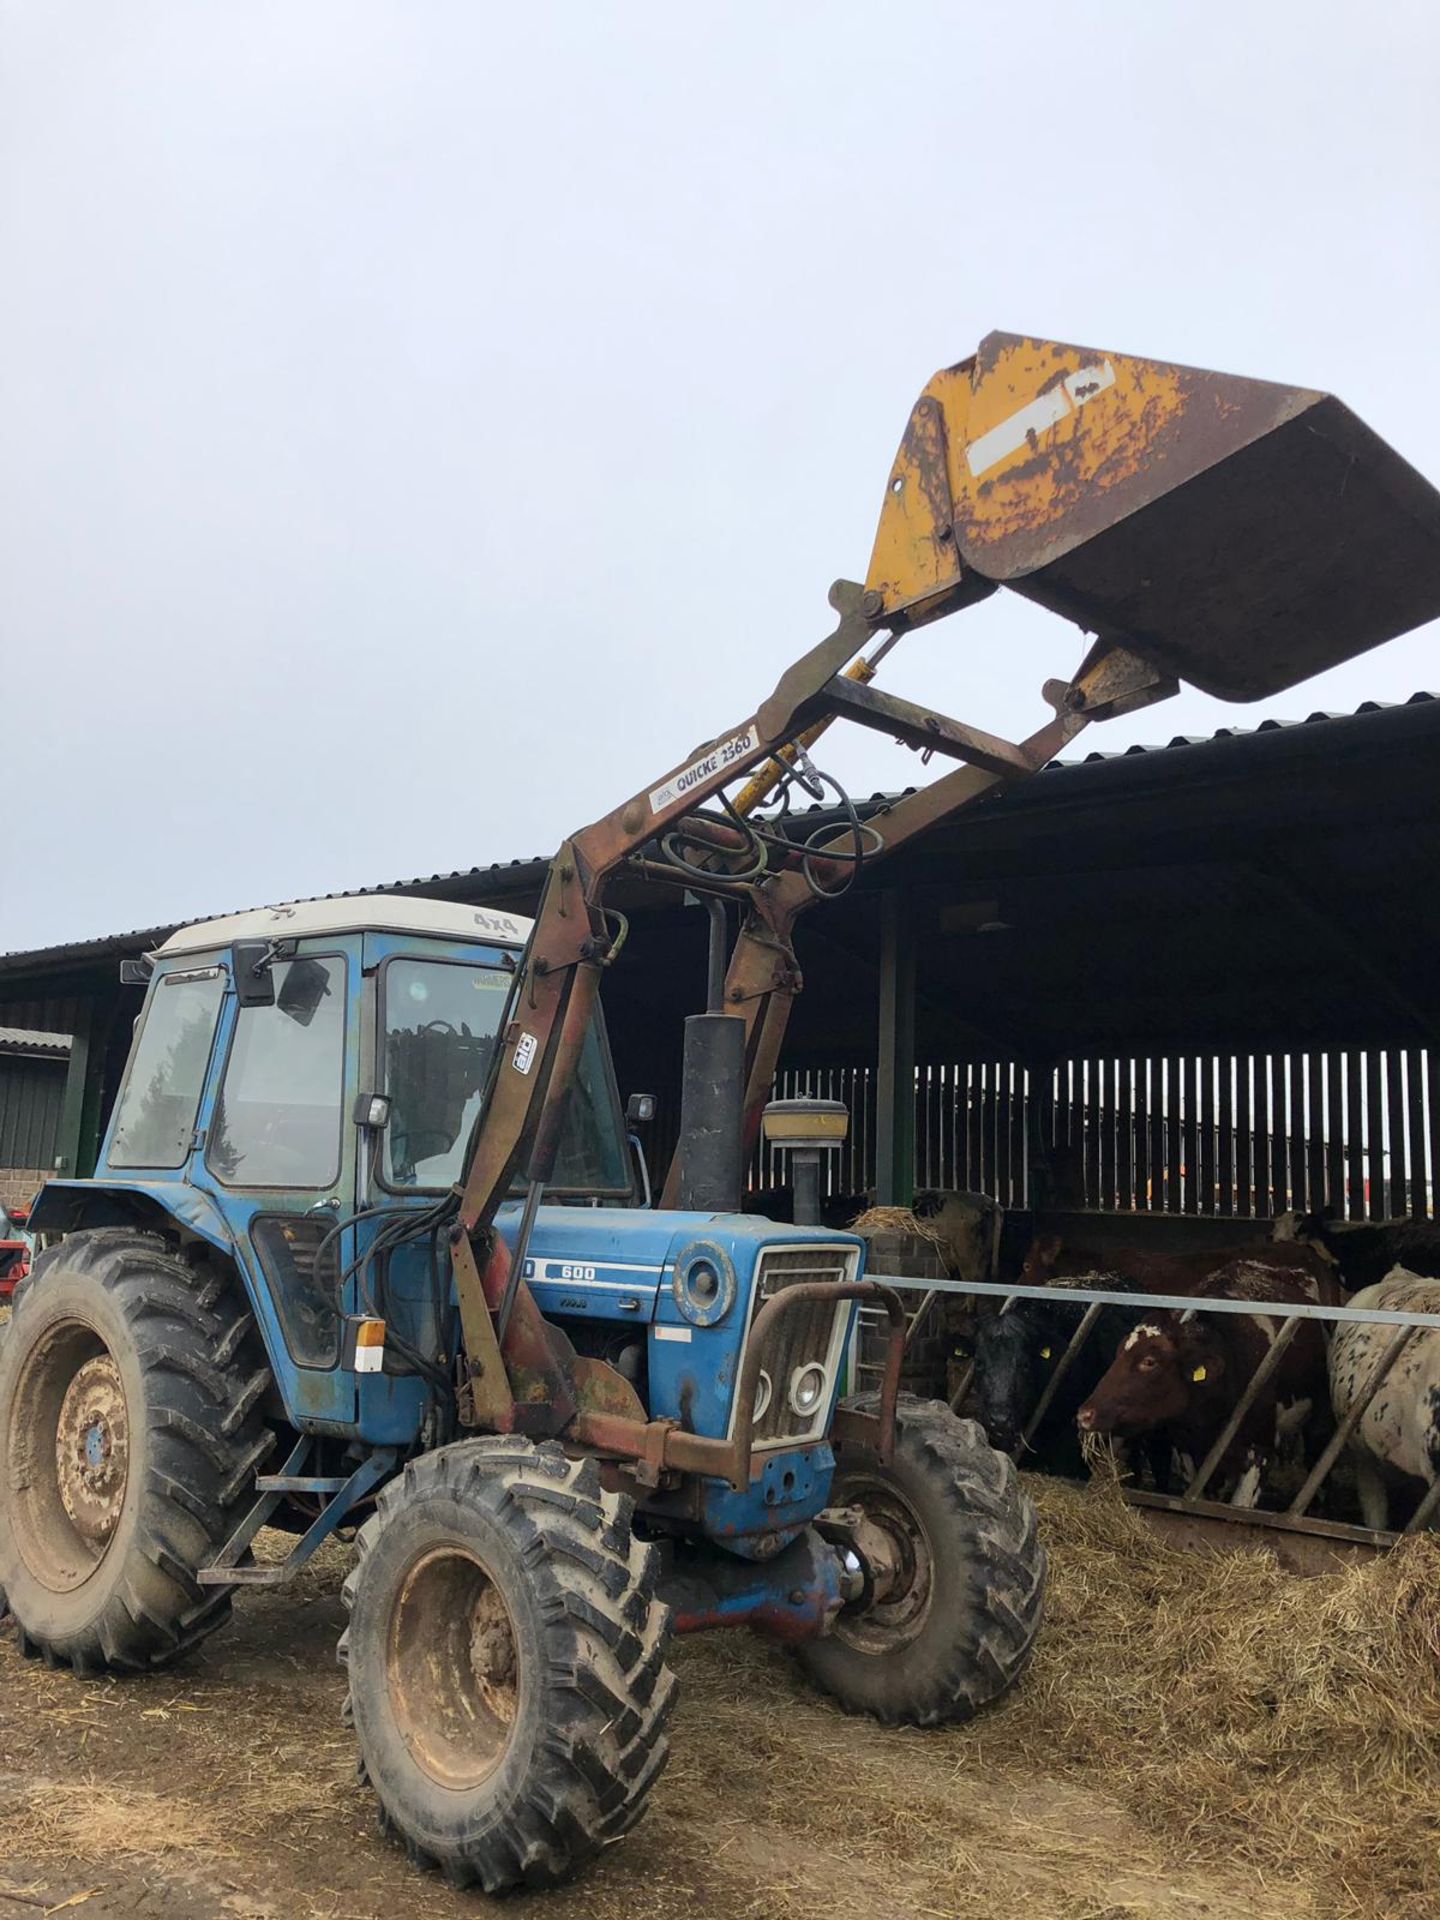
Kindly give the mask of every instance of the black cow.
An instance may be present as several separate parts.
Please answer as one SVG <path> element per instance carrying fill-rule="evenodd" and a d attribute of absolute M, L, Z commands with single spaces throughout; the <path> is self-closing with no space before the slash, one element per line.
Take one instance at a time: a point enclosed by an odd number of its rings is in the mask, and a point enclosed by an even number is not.
<path fill-rule="evenodd" d="M 1336 1221 L 1327 1214 L 1290 1212 L 1278 1217 L 1274 1230 L 1276 1242 L 1312 1247 L 1331 1261 L 1349 1293 L 1379 1284 L 1398 1266 L 1417 1278 L 1440 1278 L 1440 1221 L 1407 1217 L 1375 1222 Z"/>

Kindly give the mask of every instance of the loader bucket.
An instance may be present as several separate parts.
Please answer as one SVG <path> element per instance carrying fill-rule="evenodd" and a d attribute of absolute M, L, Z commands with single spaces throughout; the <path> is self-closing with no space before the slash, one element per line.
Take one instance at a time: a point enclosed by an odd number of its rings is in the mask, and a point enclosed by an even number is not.
<path fill-rule="evenodd" d="M 997 332 L 967 361 L 936 376 L 918 403 L 894 469 L 867 582 L 891 609 L 919 621 L 999 583 L 1140 654 L 1205 692 L 1236 701 L 1272 695 L 1440 614 L 1440 493 L 1340 402 L 1327 394 Z"/>

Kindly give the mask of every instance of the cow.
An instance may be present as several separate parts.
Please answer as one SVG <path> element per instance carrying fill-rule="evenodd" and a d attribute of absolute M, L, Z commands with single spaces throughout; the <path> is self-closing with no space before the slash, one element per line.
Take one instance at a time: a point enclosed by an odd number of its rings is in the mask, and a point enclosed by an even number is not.
<path fill-rule="evenodd" d="M 1337 1221 L 1324 1212 L 1301 1213 L 1293 1210 L 1277 1218 L 1274 1229 L 1276 1243 L 1309 1246 L 1332 1262 L 1347 1290 L 1352 1292 L 1379 1284 L 1398 1266 L 1418 1278 L 1440 1278 L 1440 1220 L 1401 1218 L 1377 1222 Z"/>
<path fill-rule="evenodd" d="M 1025 1426 L 1084 1309 L 1080 1306 L 1044 1301 L 1017 1302 L 1001 1315 L 984 1318 L 976 1329 L 975 1350 L 977 1413 L 994 1446 L 1015 1453 Z M 1065 1248 L 1058 1234 L 1038 1236 L 1032 1243 L 1020 1278 L 1023 1284 L 1056 1288 L 1091 1287 L 1097 1290 L 1192 1295 L 1236 1255 L 1220 1253 L 1170 1253 L 1126 1248 L 1093 1255 L 1095 1271 L 1073 1271 L 1087 1256 Z M 1100 1313 L 1084 1348 L 1071 1365 L 1030 1444 L 1033 1452 L 1061 1471 L 1078 1470 L 1081 1450 L 1074 1417 L 1105 1373 L 1122 1339 L 1147 1315 L 1141 1310 L 1108 1305 Z M 1271 1267 L 1290 1269 L 1314 1281 L 1314 1298 L 1334 1302 L 1340 1295 L 1327 1263 L 1310 1249 L 1279 1249 L 1262 1240 L 1254 1245 Z M 1170 1448 L 1159 1442 L 1147 1450 L 1157 1487 L 1168 1484 Z"/>
<path fill-rule="evenodd" d="M 986 1194 L 942 1189 L 917 1192 L 912 1211 L 933 1236 L 950 1278 L 965 1281 L 987 1281 L 994 1278 L 1004 1214 L 998 1202 Z"/>
<path fill-rule="evenodd" d="M 1379 1531 L 1389 1527 L 1390 1482 L 1404 1478 L 1431 1485 L 1440 1473 L 1440 1329 L 1416 1329 L 1358 1422 L 1349 1447 L 1364 1524 Z M 1396 1329 L 1384 1324 L 1345 1323 L 1336 1330 L 1330 1353 L 1331 1406 L 1341 1422 L 1364 1390 Z M 1397 1265 L 1380 1283 L 1364 1288 L 1351 1297 L 1351 1306 L 1402 1312 L 1440 1313 L 1440 1278 L 1422 1276 Z"/>
<path fill-rule="evenodd" d="M 1341 1304 L 1345 1295 L 1336 1278 L 1333 1262 L 1318 1248 L 1307 1243 L 1254 1240 L 1227 1248 L 1179 1252 L 1119 1247 L 1102 1249 L 1066 1244 L 1058 1233 L 1036 1235 L 1027 1252 L 1020 1277 L 1023 1285 L 1048 1286 L 1055 1277 L 1101 1270 L 1120 1276 L 1143 1292 L 1189 1296 L 1213 1274 L 1238 1261 L 1259 1260 L 1269 1268 L 1289 1271 L 1313 1279 L 1316 1290 L 1305 1297 L 1328 1304 Z"/>
<path fill-rule="evenodd" d="M 1080 1432 L 1133 1438 L 1153 1433 L 1198 1464 L 1220 1436 L 1250 1380 L 1276 1338 L 1281 1321 L 1263 1314 L 1202 1314 L 1193 1309 L 1151 1312 L 1122 1339 L 1108 1370 L 1076 1417 Z M 1310 1411 L 1323 1404 L 1327 1380 L 1325 1343 L 1318 1323 L 1304 1320 L 1282 1356 L 1276 1373 L 1252 1404 L 1219 1461 L 1218 1479 L 1233 1486 L 1232 1504 L 1249 1507 L 1257 1502 L 1265 1465 L 1276 1445 L 1279 1410 L 1284 1402 L 1308 1402 Z M 1192 1290 L 1192 1298 L 1316 1303 L 1318 1287 L 1313 1274 L 1250 1257 L 1229 1261 Z"/>
<path fill-rule="evenodd" d="M 1015 1455 L 1020 1448 L 1023 1432 L 1085 1311 L 1085 1302 L 1017 1300 L 1003 1312 L 985 1316 L 977 1326 L 974 1345 L 976 1413 L 993 1447 Z M 1029 1444 L 1032 1453 L 1059 1472 L 1079 1473 L 1083 1461 L 1075 1416 L 1104 1374 L 1120 1342 L 1145 1315 L 1142 1310 L 1104 1304 Z M 1139 1291 L 1137 1284 L 1111 1272 L 1093 1272 L 1050 1281 L 1057 1295 L 1074 1288 L 1127 1292 Z M 1163 1460 L 1151 1459 L 1158 1485 L 1168 1479 L 1168 1449 Z"/>

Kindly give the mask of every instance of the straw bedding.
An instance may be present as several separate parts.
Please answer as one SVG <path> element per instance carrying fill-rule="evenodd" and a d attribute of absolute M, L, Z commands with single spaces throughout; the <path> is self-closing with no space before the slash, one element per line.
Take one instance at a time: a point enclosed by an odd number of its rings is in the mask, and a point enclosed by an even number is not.
<path fill-rule="evenodd" d="M 816 1844 L 908 1886 L 917 1911 L 985 1920 L 1098 1920 L 1104 1915 L 1170 1913 L 1163 1890 L 1181 1867 L 1203 1877 L 1173 1910 L 1231 1915 L 1306 1914 L 1338 1920 L 1432 1920 L 1440 1911 L 1440 1539 L 1416 1540 L 1385 1559 L 1308 1580 L 1284 1572 L 1267 1553 L 1196 1554 L 1165 1544 L 1103 1484 L 1085 1490 L 1032 1481 L 1052 1548 L 1050 1616 L 1031 1673 L 1011 1701 L 970 1726 L 937 1735 L 895 1734 L 807 1716 L 800 1736 L 766 1730 L 766 1797 L 776 1821 L 787 1817 Z M 746 1648 L 737 1671 L 686 1674 L 708 1717 L 703 1744 L 682 1742 L 675 1764 L 697 1779 L 740 1741 L 755 1741 L 755 1705 L 768 1655 Z"/>
<path fill-rule="evenodd" d="M 553 1920 L 669 1920 L 692 1909 L 714 1920 L 808 1920 L 821 1904 L 870 1920 L 1433 1920 L 1440 1912 L 1440 1538 L 1416 1540 L 1382 1560 L 1307 1580 L 1284 1573 L 1266 1553 L 1192 1554 L 1160 1542 L 1103 1482 L 1084 1490 L 1032 1481 L 1053 1554 L 1050 1612 L 1034 1664 L 1017 1693 L 972 1725 L 939 1733 L 888 1731 L 847 1719 L 810 1692 L 786 1654 L 745 1637 L 721 1636 L 677 1648 L 683 1691 L 670 1765 L 643 1826 L 576 1887 L 534 1904 Z M 330 1662 L 345 1555 L 337 1548 L 286 1597 L 246 1596 L 235 1625 L 188 1671 L 146 1683 L 84 1685 L 19 1660 L 11 1640 L 0 1646 L 0 1773 L 8 1775 L 0 1857 L 18 1865 L 92 1859 L 97 1886 L 122 1852 L 153 1851 L 160 1877 L 205 1871 L 276 1900 L 277 1876 L 297 1890 L 278 1910 L 461 1916 L 484 1906 L 411 1873 L 399 1852 L 371 1838 L 368 1801 L 351 1781 L 349 1737 L 336 1721 L 340 1680 Z"/>

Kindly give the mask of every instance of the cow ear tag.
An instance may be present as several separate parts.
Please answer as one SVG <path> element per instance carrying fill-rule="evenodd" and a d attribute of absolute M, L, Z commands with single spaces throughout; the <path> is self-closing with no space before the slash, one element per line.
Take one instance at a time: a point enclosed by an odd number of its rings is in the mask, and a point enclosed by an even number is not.
<path fill-rule="evenodd" d="M 1202 1364 L 1196 1367 L 1192 1373 L 1192 1382 L 1199 1383 L 1205 1381 L 1208 1373 L 1206 1366 Z"/>
<path fill-rule="evenodd" d="M 1042 1359 L 1049 1360 L 1052 1356 L 1052 1349 L 1048 1346 L 1042 1348 L 1040 1356 Z"/>

